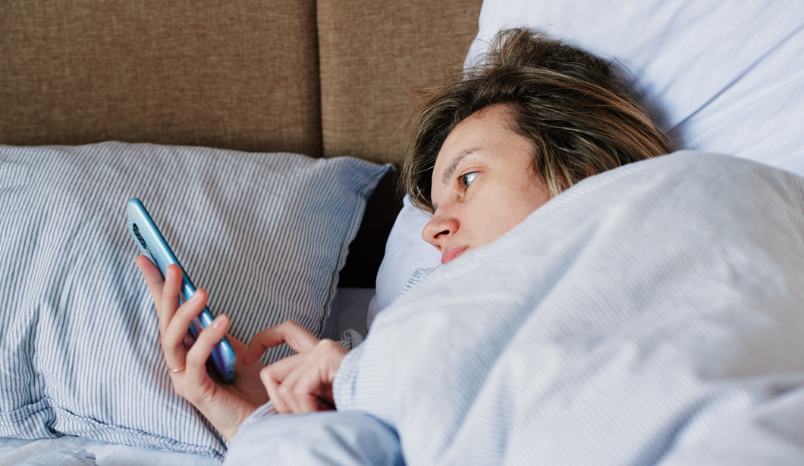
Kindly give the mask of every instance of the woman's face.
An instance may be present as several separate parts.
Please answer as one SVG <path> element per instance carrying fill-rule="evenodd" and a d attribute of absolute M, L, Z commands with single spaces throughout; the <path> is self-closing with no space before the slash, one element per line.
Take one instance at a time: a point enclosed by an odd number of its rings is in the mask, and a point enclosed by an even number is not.
<path fill-rule="evenodd" d="M 464 252 L 489 244 L 518 224 L 539 207 L 549 200 L 548 191 L 541 177 L 536 176 L 533 169 L 533 156 L 536 148 L 532 141 L 514 132 L 507 108 L 503 105 L 494 105 L 478 111 L 460 123 L 447 137 L 437 157 L 433 173 L 431 197 L 435 213 L 423 230 L 423 238 L 442 252 L 442 264 L 449 262 Z"/>

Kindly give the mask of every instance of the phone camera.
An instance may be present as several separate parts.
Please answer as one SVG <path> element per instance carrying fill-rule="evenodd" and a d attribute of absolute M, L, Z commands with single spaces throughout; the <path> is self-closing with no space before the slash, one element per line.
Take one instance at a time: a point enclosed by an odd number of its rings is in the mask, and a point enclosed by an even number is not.
<path fill-rule="evenodd" d="M 139 228 L 135 222 L 133 225 L 133 231 L 136 237 L 141 245 L 143 249 L 147 249 L 147 247 L 146 243 L 143 238 L 139 232 Z"/>

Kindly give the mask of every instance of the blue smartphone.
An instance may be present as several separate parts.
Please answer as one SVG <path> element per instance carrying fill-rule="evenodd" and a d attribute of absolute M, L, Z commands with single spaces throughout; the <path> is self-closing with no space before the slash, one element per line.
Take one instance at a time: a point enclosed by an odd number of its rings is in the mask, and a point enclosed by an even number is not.
<path fill-rule="evenodd" d="M 138 246 L 142 254 L 151 259 L 165 277 L 167 268 L 171 264 L 176 264 L 181 268 L 183 276 L 180 298 L 180 303 L 190 299 L 196 290 L 188 276 L 139 199 L 133 198 L 127 202 L 127 221 L 128 229 Z M 211 356 L 216 371 L 224 383 L 230 383 L 234 380 L 236 357 L 235 352 L 225 336 L 213 349 Z M 200 315 L 191 323 L 190 330 L 193 336 L 197 338 L 201 331 L 212 323 L 213 318 L 206 306 Z"/>

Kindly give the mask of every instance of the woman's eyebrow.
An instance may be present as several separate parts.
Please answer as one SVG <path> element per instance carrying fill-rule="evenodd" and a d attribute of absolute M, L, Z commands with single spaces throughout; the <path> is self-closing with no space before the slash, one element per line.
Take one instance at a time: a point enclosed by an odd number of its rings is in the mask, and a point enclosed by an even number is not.
<path fill-rule="evenodd" d="M 446 187 L 449 183 L 457 168 L 461 161 L 466 157 L 481 149 L 478 146 L 461 152 L 455 157 L 442 176 L 442 185 Z"/>

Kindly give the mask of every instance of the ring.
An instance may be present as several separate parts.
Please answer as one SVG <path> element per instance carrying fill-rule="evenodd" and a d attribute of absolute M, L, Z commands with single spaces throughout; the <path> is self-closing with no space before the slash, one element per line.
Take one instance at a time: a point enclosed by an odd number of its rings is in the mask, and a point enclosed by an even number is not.
<path fill-rule="evenodd" d="M 170 373 L 178 373 L 184 371 L 186 368 L 186 363 L 179 368 L 177 369 L 172 369 L 169 367 L 167 367 Z"/>

